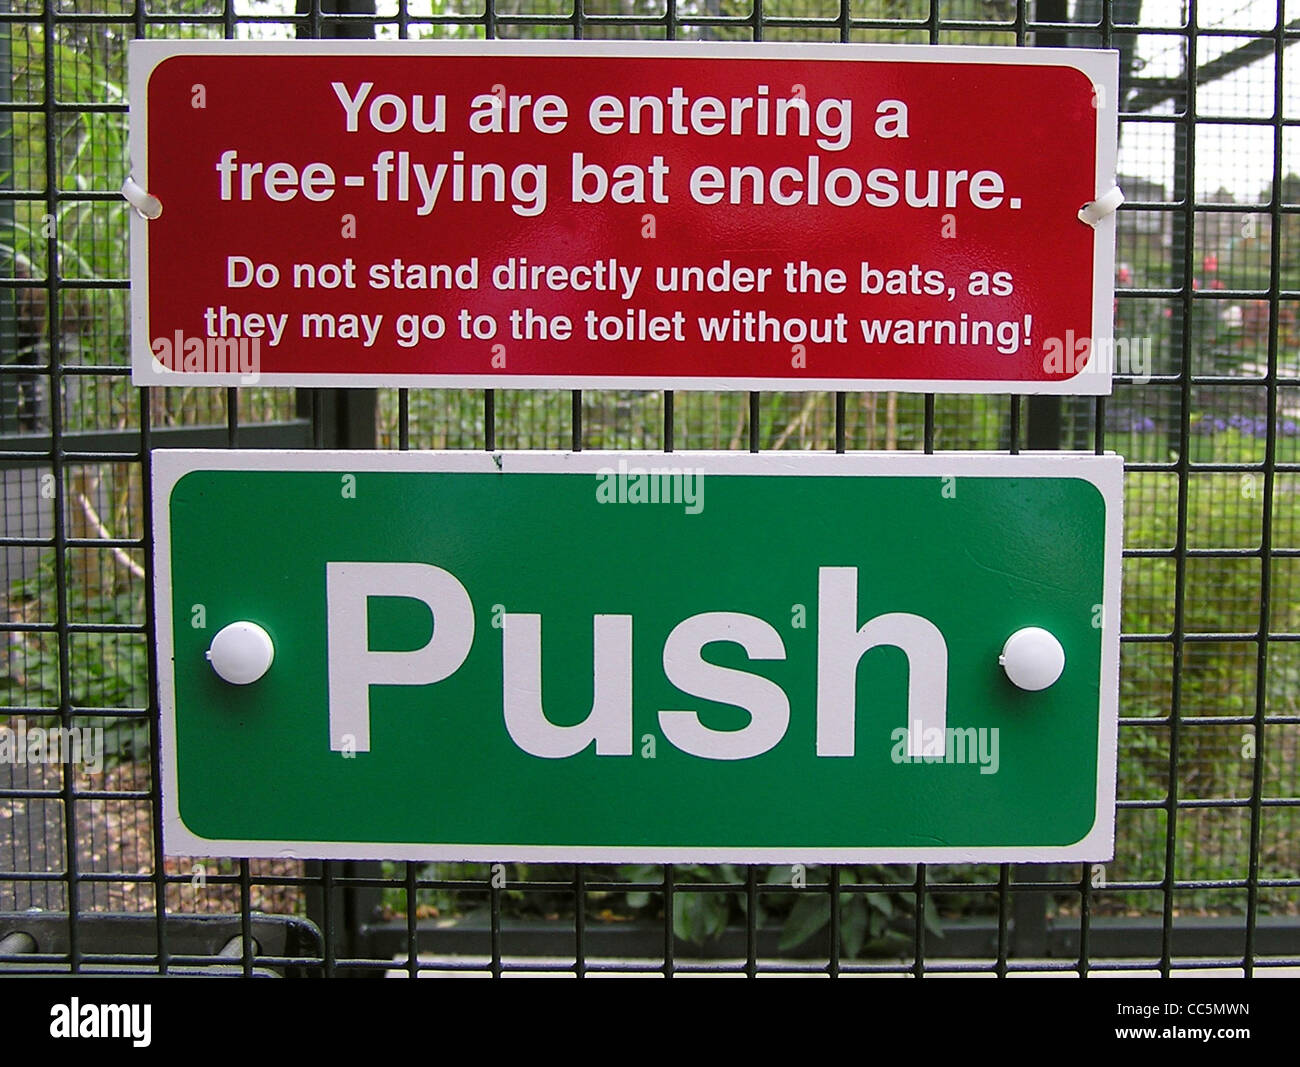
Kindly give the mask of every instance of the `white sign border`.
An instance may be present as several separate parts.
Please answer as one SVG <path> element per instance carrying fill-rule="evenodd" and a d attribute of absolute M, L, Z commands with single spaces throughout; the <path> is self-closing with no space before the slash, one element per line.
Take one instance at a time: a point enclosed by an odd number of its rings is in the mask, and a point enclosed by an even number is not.
<path fill-rule="evenodd" d="M 129 50 L 129 154 L 133 179 L 148 189 L 148 82 L 156 66 L 177 55 L 456 55 L 565 57 L 596 55 L 654 58 L 756 59 L 1040 66 L 1064 66 L 1078 70 L 1091 80 L 1097 105 L 1095 197 L 1115 186 L 1118 144 L 1118 51 L 997 46 L 893 45 L 846 43 L 726 43 L 606 41 L 305 41 L 301 42 L 132 40 Z M 1060 381 L 785 378 L 477 374 L 473 375 L 400 374 L 379 376 L 329 373 L 243 375 L 169 371 L 158 363 L 150 350 L 148 264 L 148 220 L 135 211 L 130 212 L 131 343 L 132 383 L 138 386 L 231 386 L 248 385 L 309 387 L 579 389 L 718 391 L 831 391 L 940 393 L 986 395 L 1111 395 L 1113 367 L 1097 370 L 1090 364 L 1072 378 Z M 1091 338 L 1113 343 L 1113 319 L 1116 213 L 1111 213 L 1094 226 Z"/>
<path fill-rule="evenodd" d="M 204 450 L 157 450 L 152 453 L 155 613 L 160 717 L 164 852 L 168 856 L 427 861 L 498 861 L 580 863 L 886 863 L 1089 862 L 1111 860 L 1114 849 L 1117 754 L 1123 473 L 1121 456 L 1055 452 L 1003 453 L 789 453 L 589 451 L 580 452 Z M 1079 840 L 1064 846 L 964 847 L 691 847 L 330 842 L 211 839 L 196 834 L 184 824 L 179 811 L 171 570 L 170 497 L 177 482 L 191 471 L 442 472 L 593 475 L 618 463 L 662 464 L 668 458 L 715 475 L 869 477 L 875 476 L 1077 478 L 1094 485 L 1106 504 L 1096 789 L 1093 827 Z"/>

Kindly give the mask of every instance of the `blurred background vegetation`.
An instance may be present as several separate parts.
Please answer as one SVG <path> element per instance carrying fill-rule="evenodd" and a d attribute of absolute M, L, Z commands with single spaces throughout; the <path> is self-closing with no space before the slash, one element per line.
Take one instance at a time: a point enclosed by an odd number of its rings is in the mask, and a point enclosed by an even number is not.
<path fill-rule="evenodd" d="M 1120 214 L 1115 335 L 1149 354 L 1154 380 L 1122 378 L 1099 416 L 1095 401 L 1066 400 L 1062 412 L 1062 446 L 1114 449 L 1134 465 L 1127 475 L 1119 796 L 1124 801 L 1162 801 L 1171 787 L 1208 804 L 1180 811 L 1173 859 L 1179 879 L 1243 880 L 1250 856 L 1247 807 L 1254 770 L 1250 717 L 1262 688 L 1268 714 L 1293 720 L 1268 726 L 1264 796 L 1293 799 L 1298 794 L 1300 644 L 1271 640 L 1265 662 L 1253 637 L 1263 622 L 1277 635 L 1300 634 L 1297 557 L 1261 558 L 1267 483 L 1262 472 L 1224 466 L 1300 461 L 1300 331 L 1294 299 L 1270 304 L 1267 291 L 1300 291 L 1300 215 L 1273 213 L 1272 162 L 1225 135 L 1199 144 L 1198 153 L 1240 154 L 1242 186 L 1200 189 L 1190 248 L 1169 203 L 1177 194 L 1177 146 L 1125 124 L 1120 158 L 1130 202 Z M 301 399 L 285 388 L 133 390 L 128 381 L 127 206 L 115 195 L 126 175 L 125 47 L 138 28 L 135 0 L 54 0 L 61 18 L 47 22 L 37 0 L 7 0 L 17 19 L 0 24 L 0 81 L 14 106 L 0 113 L 0 269 L 10 285 L 0 292 L 0 437 L 139 430 L 144 403 L 152 427 L 269 424 L 298 418 Z M 1 601 L 10 624 L 0 703 L 34 723 L 61 708 L 142 710 L 147 707 L 144 517 L 139 461 L 129 455 L 64 464 L 68 535 L 104 543 L 68 548 L 59 574 L 51 551 L 9 549 Z M 490 19 L 499 37 L 604 37 L 751 40 L 756 35 L 752 0 L 591 0 L 576 16 L 571 0 L 499 0 Z M 853 0 L 852 16 L 881 21 L 842 32 L 832 0 L 766 0 L 763 39 L 1015 45 L 1015 5 L 1005 0 L 948 0 L 940 10 L 960 28 L 932 30 L 923 0 Z M 784 923 L 791 944 L 827 925 L 829 903 L 800 903 L 788 869 L 682 868 L 674 916 L 679 935 L 700 942 L 744 917 L 747 897 L 735 884 L 757 877 L 765 921 Z M 91 840 L 108 821 L 115 829 L 87 865 L 101 872 L 152 869 L 146 734 L 138 717 L 115 726 L 113 790 L 136 795 L 79 804 Z M 376 393 L 378 445 L 397 448 L 404 420 L 411 448 L 482 448 L 485 404 L 481 392 L 430 390 Z M 1141 804 L 1119 811 L 1117 858 L 1092 880 L 1096 912 L 1159 914 L 1161 893 L 1130 884 L 1160 882 L 1166 868 L 1166 811 Z M 164 0 L 148 5 L 148 36 L 293 38 L 292 3 Z M 582 441 L 585 448 L 663 448 L 664 397 L 662 393 L 601 390 L 582 394 Z M 496 448 L 566 448 L 571 444 L 571 393 L 500 390 L 494 397 Z M 846 397 L 847 448 L 917 450 L 924 445 L 925 397 L 892 393 Z M 675 449 L 744 449 L 750 445 L 749 397 L 744 394 L 678 392 L 674 398 Z M 756 438 L 760 449 L 829 449 L 834 447 L 834 395 L 768 393 L 761 398 Z M 1001 396 L 934 398 L 936 450 L 1007 449 L 1016 401 Z M 380 1 L 378 37 L 482 38 L 490 21 L 479 0 Z M 915 920 L 911 894 L 884 890 L 848 897 L 841 923 L 845 951 L 885 951 Z M 422 875 L 454 885 L 415 894 L 421 915 L 446 917 L 473 911 L 488 900 L 486 867 L 432 864 Z M 7 536 L 49 535 L 51 502 L 38 467 L 6 467 Z M 557 916 L 572 908 L 572 893 L 549 884 L 571 876 L 555 869 L 510 865 L 509 883 L 538 882 L 506 893 L 506 906 L 519 915 Z M 1268 807 L 1260 855 L 1260 877 L 1293 877 L 1300 864 L 1296 806 Z M 990 913 L 992 896 L 960 892 L 963 881 L 997 882 L 997 867 L 933 868 L 931 880 L 955 886 L 924 919 L 937 930 L 940 916 Z M 1300 550 L 1294 470 L 1273 477 L 1269 536 L 1273 549 Z M 1124 37 L 1133 79 L 1188 60 L 1167 52 L 1182 39 Z M 595 909 L 611 921 L 656 914 L 662 895 L 637 889 L 597 894 Z M 1179 906 L 1189 912 L 1233 912 L 1244 908 L 1244 888 L 1180 893 Z M 151 907 L 150 884 L 88 886 L 95 906 Z M 1240 95 L 1272 100 L 1272 59 L 1246 67 Z M 884 885 L 911 880 L 910 867 L 845 869 L 843 880 Z M 1264 910 L 1300 911 L 1294 890 L 1262 889 Z M 1194 265 L 1190 315 L 1181 298 L 1148 291 L 1179 287 L 1188 258 Z M 1193 381 L 1185 408 L 1177 374 L 1186 336 Z M 87 626 L 67 636 L 65 673 L 56 628 L 62 603 L 67 620 Z M 51 335 L 58 339 L 62 387 L 50 396 Z M 1183 726 L 1175 759 L 1169 741 L 1176 686 Z M 1300 176 L 1285 176 L 1279 202 L 1300 203 Z M 1177 620 L 1190 635 L 1176 668 L 1171 640 Z M 653 884 L 656 872 L 624 868 L 609 877 Z M 1201 17 L 1236 18 L 1232 5 L 1201 4 Z M 391 912 L 404 912 L 410 897 L 397 887 L 387 895 Z M 172 907 L 207 907 L 181 885 Z M 280 893 L 265 907 L 300 908 L 294 893 Z M 1077 890 L 1053 904 L 1061 914 L 1079 906 Z M 50 205 L 49 186 L 81 195 Z M 1152 113 L 1171 113 L 1180 103 L 1168 97 Z M 53 309 L 45 279 L 59 277 Z M 1194 550 L 1180 567 L 1174 548 Z"/>

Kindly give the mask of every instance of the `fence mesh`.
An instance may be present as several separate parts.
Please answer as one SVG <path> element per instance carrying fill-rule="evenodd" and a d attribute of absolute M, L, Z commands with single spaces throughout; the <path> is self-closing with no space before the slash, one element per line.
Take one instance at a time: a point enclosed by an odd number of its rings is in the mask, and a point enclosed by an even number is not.
<path fill-rule="evenodd" d="M 0 467 L 5 503 L 0 586 L 0 724 L 103 727 L 107 743 L 101 769 L 0 764 L 0 914 L 34 907 L 66 915 L 69 949 L 55 960 L 73 971 L 121 960 L 167 971 L 172 921 L 211 911 L 240 917 L 244 968 L 258 965 L 251 913 L 311 916 L 325 931 L 319 967 L 326 972 L 463 970 L 850 971 L 1171 970 L 1294 962 L 1300 900 L 1300 554 L 1300 75 L 1300 16 L 1278 0 L 372 0 L 160 0 L 0 0 Z M 1099 866 L 649 867 L 326 863 L 161 857 L 146 452 L 192 431 L 236 448 L 295 431 L 316 447 L 347 441 L 388 448 L 883 449 L 936 451 L 1049 447 L 1116 450 L 1127 462 L 1117 844 L 1114 862 Z M 1117 227 L 1116 392 L 1107 400 L 857 394 L 460 391 L 296 392 L 282 388 L 136 390 L 129 385 L 126 173 L 126 44 L 131 38 L 321 38 L 601 38 L 1108 47 L 1121 51 L 1120 183 L 1128 196 Z M 78 933 L 114 911 L 151 916 L 151 937 L 143 947 L 91 952 Z M 536 924 L 551 938 L 529 962 Z"/>

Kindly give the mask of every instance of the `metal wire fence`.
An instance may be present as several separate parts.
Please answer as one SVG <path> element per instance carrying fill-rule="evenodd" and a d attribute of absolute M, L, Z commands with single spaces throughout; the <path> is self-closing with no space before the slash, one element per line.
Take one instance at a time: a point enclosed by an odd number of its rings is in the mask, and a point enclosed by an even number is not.
<path fill-rule="evenodd" d="M 0 924 L 0 969 L 32 960 L 77 972 L 116 962 L 169 971 L 193 961 L 184 923 L 203 912 L 230 917 L 232 954 L 245 971 L 283 964 L 254 913 L 311 917 L 324 936 L 307 954 L 310 969 L 331 974 L 434 971 L 863 972 L 1177 970 L 1300 964 L 1300 544 L 1295 496 L 1300 487 L 1300 69 L 1291 59 L 1300 19 L 1277 0 L 403 0 L 0 0 L 0 472 L 4 486 L 0 724 L 105 730 L 100 768 L 0 764 L 0 923 L 34 907 L 50 912 L 58 946 L 18 956 Z M 1117 450 L 1127 461 L 1117 856 L 1107 865 L 770 868 L 303 863 L 161 856 L 147 452 L 163 444 L 464 448 Z M 397 38 L 572 37 L 1108 47 L 1121 51 L 1121 187 L 1115 316 L 1120 375 L 1107 401 L 859 394 L 134 389 L 128 381 L 127 208 L 116 193 L 126 175 L 125 44 L 134 37 L 284 38 L 325 36 Z M 115 942 L 96 933 L 106 915 L 140 915 Z"/>

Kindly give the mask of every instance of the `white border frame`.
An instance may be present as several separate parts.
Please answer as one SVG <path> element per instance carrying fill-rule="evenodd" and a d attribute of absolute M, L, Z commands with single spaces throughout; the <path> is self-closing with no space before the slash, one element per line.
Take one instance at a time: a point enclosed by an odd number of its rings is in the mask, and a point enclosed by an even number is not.
<path fill-rule="evenodd" d="M 1113 858 L 1116 790 L 1123 476 L 1123 457 L 1088 453 L 1024 453 L 1017 455 L 978 453 L 783 453 L 595 451 L 591 452 L 447 452 L 216 450 L 159 450 L 152 453 L 156 632 L 160 708 L 164 850 L 167 855 L 454 861 L 709 863 L 1056 862 L 1103 861 Z M 592 475 L 619 462 L 661 464 L 666 458 L 717 475 L 869 477 L 875 476 L 1077 478 L 1096 486 L 1105 503 L 1105 528 L 1098 749 L 1094 823 L 1088 833 L 1076 843 L 1062 846 L 869 848 L 823 847 L 773 848 L 535 845 L 279 841 L 248 841 L 204 838 L 187 829 L 179 813 L 171 571 L 170 497 L 179 479 L 192 471 L 457 472 L 518 475 L 560 473 Z"/>
<path fill-rule="evenodd" d="M 136 40 L 129 48 L 129 151 L 133 178 L 147 189 L 149 176 L 147 87 L 153 70 L 169 57 L 179 55 L 454 55 L 567 57 L 597 55 L 652 58 L 757 59 L 1070 67 L 1081 72 L 1092 82 L 1097 107 L 1095 196 L 1103 195 L 1116 184 L 1118 133 L 1118 52 L 1102 50 L 970 46 L 797 43 L 793 44 L 587 41 L 317 41 L 291 42 Z M 149 347 L 148 220 L 134 211 L 130 212 L 132 379 L 134 385 L 168 385 L 350 387 L 684 390 L 885 391 L 969 394 L 1065 395 L 1110 395 L 1114 368 L 1086 369 L 1065 381 L 883 379 L 620 376 L 483 374 L 467 375 L 407 374 L 365 376 L 335 373 L 261 374 L 253 383 L 240 375 L 175 372 L 156 365 Z M 1092 339 L 1113 339 L 1113 317 L 1116 216 L 1114 212 L 1095 225 L 1092 290 Z"/>

